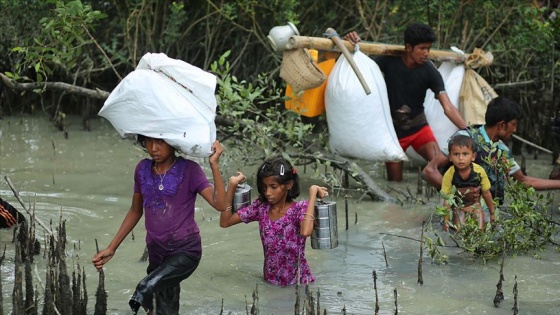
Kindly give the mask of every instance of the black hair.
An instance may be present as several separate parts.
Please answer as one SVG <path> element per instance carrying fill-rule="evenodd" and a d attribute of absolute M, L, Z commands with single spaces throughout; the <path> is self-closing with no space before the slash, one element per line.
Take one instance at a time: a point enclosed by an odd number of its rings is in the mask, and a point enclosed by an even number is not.
<path fill-rule="evenodd" d="M 292 166 L 289 161 L 281 157 L 276 157 L 266 160 L 259 168 L 257 174 L 257 188 L 259 195 L 258 199 L 262 202 L 266 201 L 266 198 L 263 185 L 263 181 L 265 177 L 273 176 L 278 183 L 282 185 L 292 182 L 292 187 L 287 193 L 286 201 L 292 201 L 300 195 L 299 177 L 296 171 Z"/>
<path fill-rule="evenodd" d="M 477 146 L 475 141 L 472 137 L 465 135 L 463 135 L 459 134 L 454 136 L 450 139 L 448 143 L 448 149 L 450 154 L 453 147 L 466 147 L 472 151 L 472 152 L 476 152 L 477 150 L 476 151 Z"/>
<path fill-rule="evenodd" d="M 148 137 L 140 134 L 137 134 L 137 144 L 140 145 L 143 149 L 143 150 L 147 152 L 146 145 L 147 140 L 150 139 L 156 139 L 161 142 L 162 141 L 163 141 L 167 143 L 165 140 L 161 139 Z M 169 145 L 176 151 L 178 151 L 176 147 Z"/>
<path fill-rule="evenodd" d="M 487 107 L 485 115 L 485 122 L 487 126 L 495 126 L 498 122 L 503 121 L 507 123 L 511 121 L 517 119 L 519 122 L 524 116 L 524 115 L 520 105 L 516 102 L 506 97 L 499 96 L 490 101 Z"/>
<path fill-rule="evenodd" d="M 428 25 L 421 23 L 411 23 L 406 29 L 404 33 L 404 39 L 405 45 L 409 44 L 413 47 L 419 44 L 424 43 L 434 43 L 437 39 L 436 35 L 432 28 Z"/>
<path fill-rule="evenodd" d="M 139 144 L 142 148 L 146 149 L 146 141 L 148 137 L 144 136 L 145 135 L 138 134 L 137 137 L 137 144 Z"/>

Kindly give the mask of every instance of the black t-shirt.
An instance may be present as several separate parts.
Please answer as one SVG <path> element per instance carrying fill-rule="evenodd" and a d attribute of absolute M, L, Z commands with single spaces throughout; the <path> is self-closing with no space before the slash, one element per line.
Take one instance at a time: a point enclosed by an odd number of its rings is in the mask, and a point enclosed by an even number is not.
<path fill-rule="evenodd" d="M 410 120 L 424 112 L 424 102 L 427 90 L 430 89 L 437 95 L 446 89 L 441 75 L 433 63 L 429 60 L 421 65 L 411 69 L 407 67 L 400 56 L 388 56 L 384 55 L 373 58 L 383 72 L 388 94 L 388 98 L 393 118 L 395 118 L 395 111 L 406 104 L 410 109 Z M 425 123 L 406 130 L 404 130 L 395 125 L 395 130 L 399 139 L 415 133 L 428 123 Z"/>

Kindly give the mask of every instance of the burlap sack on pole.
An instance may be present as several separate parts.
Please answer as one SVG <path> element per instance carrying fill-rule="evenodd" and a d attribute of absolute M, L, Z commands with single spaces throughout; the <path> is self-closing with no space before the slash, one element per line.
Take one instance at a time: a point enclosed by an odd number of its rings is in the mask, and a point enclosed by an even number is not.
<path fill-rule="evenodd" d="M 481 49 L 475 48 L 474 52 L 468 56 L 465 62 L 465 73 L 461 88 L 459 103 L 460 103 L 460 111 L 465 121 L 469 124 L 485 124 L 485 113 L 489 102 L 494 98 L 498 96 L 494 90 L 474 69 L 485 66 L 489 66 L 493 61 L 493 57 L 490 52 L 484 53 Z"/>
<path fill-rule="evenodd" d="M 286 50 L 283 55 L 280 72 L 280 77 L 292 86 L 293 90 L 297 92 L 318 87 L 326 80 L 326 76 L 322 70 L 317 65 L 307 50 L 303 48 Z"/>

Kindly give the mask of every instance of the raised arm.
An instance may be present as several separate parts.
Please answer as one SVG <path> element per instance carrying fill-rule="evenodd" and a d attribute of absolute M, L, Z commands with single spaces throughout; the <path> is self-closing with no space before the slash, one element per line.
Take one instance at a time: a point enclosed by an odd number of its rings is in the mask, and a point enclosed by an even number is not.
<path fill-rule="evenodd" d="M 220 143 L 216 140 L 212 147 L 213 154 L 209 157 L 209 163 L 212 171 L 214 186 L 211 190 L 206 189 L 201 192 L 201 194 L 206 201 L 214 208 L 219 211 L 224 211 L 227 205 L 225 201 L 226 195 L 224 182 L 219 169 L 219 158 L 223 152 L 223 148 Z"/>
<path fill-rule="evenodd" d="M 323 197 L 328 196 L 328 192 L 327 188 L 315 185 L 311 185 L 309 189 L 309 195 L 308 206 L 306 212 L 304 213 L 304 217 L 300 224 L 300 235 L 306 237 L 310 236 L 313 230 L 315 207 L 316 197 L 325 198 Z"/>
<path fill-rule="evenodd" d="M 237 213 L 232 213 L 232 206 L 234 198 L 235 191 L 237 187 L 241 182 L 245 181 L 245 175 L 238 171 L 236 176 L 232 176 L 229 181 L 225 199 L 226 205 L 225 211 L 222 212 L 220 216 L 220 226 L 225 228 L 242 222 Z"/>

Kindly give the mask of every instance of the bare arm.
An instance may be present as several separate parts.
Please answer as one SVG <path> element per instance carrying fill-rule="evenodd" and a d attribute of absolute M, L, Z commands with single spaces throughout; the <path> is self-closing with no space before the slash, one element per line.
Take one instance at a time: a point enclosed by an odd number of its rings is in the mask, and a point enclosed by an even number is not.
<path fill-rule="evenodd" d="M 560 180 L 545 179 L 528 176 L 524 174 L 522 170 L 520 170 L 515 173 L 512 176 L 514 179 L 525 184 L 526 186 L 535 188 L 535 190 L 547 190 L 560 189 Z"/>
<path fill-rule="evenodd" d="M 300 235 L 306 237 L 310 236 L 313 230 L 314 218 L 315 207 L 316 197 L 318 196 L 322 198 L 328 196 L 328 192 L 327 188 L 315 185 L 311 185 L 309 189 L 309 195 L 308 206 L 303 219 L 300 224 Z"/>
<path fill-rule="evenodd" d="M 437 157 L 428 162 L 428 164 L 424 168 L 422 172 L 424 178 L 428 183 L 434 187 L 439 191 L 441 187 L 443 176 L 438 169 L 444 166 L 449 162 L 449 158 L 442 153 L 435 156 Z"/>
<path fill-rule="evenodd" d="M 466 123 L 458 110 L 451 102 L 447 94 L 445 93 L 440 93 L 436 96 L 442 106 L 445 114 L 459 129 L 464 129 L 468 127 L 467 123 Z"/>
<path fill-rule="evenodd" d="M 143 215 L 142 198 L 141 193 L 134 193 L 132 200 L 132 204 L 124 219 L 117 233 L 107 248 L 103 250 L 98 253 L 93 257 L 92 262 L 99 271 L 114 255 L 117 249 L 125 238 L 136 225 L 140 219 Z"/>
<path fill-rule="evenodd" d="M 235 191 L 238 184 L 245 180 L 245 176 L 242 172 L 237 172 L 237 175 L 230 178 L 228 185 L 228 189 L 226 193 L 226 203 L 227 205 L 226 210 L 221 213 L 220 218 L 220 226 L 224 228 L 237 224 L 242 222 L 238 214 L 236 213 L 232 213 L 231 205 L 232 205 L 234 198 Z"/>
<path fill-rule="evenodd" d="M 223 148 L 220 143 L 216 140 L 213 145 L 212 149 L 214 153 L 210 156 L 209 161 L 210 166 L 212 171 L 214 186 L 206 188 L 200 193 L 203 198 L 214 208 L 219 211 L 224 211 L 226 207 L 226 195 L 224 182 L 219 169 L 219 158 L 223 152 Z"/>

